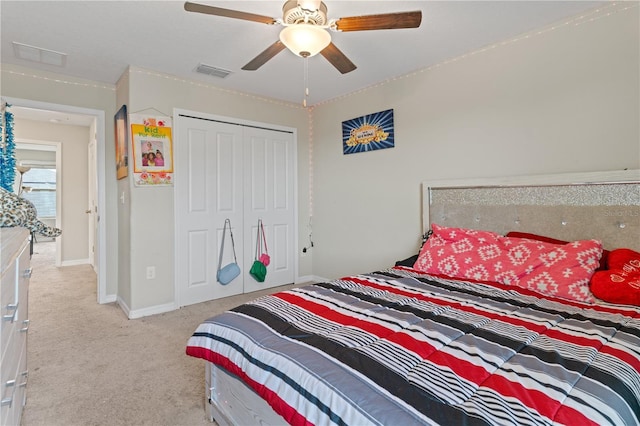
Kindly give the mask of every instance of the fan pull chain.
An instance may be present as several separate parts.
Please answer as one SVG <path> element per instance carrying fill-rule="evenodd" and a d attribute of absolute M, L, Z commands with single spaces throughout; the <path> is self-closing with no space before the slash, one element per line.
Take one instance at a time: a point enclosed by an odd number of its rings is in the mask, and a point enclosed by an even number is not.
<path fill-rule="evenodd" d="M 307 100 L 309 95 L 308 80 L 308 56 L 305 56 L 303 60 L 304 62 L 304 92 L 303 107 L 307 108 Z"/>

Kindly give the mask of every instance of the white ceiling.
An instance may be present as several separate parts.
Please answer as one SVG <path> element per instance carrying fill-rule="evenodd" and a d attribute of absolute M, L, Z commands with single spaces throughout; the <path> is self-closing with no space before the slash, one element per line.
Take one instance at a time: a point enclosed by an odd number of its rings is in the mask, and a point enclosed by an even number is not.
<path fill-rule="evenodd" d="M 2 0 L 0 4 L 1 26 L 1 61 L 114 85 L 129 65 L 175 76 L 181 79 L 201 81 L 227 89 L 301 104 L 304 90 L 304 60 L 285 49 L 256 71 L 244 71 L 240 68 L 278 39 L 280 27 L 229 18 L 186 12 L 181 1 L 14 1 Z M 329 19 L 350 16 L 420 10 L 424 16 L 419 29 L 408 29 L 331 33 L 334 44 L 359 68 L 343 76 L 320 55 L 309 58 L 309 105 L 317 104 L 444 61 L 584 12 L 607 3 L 602 1 L 353 1 L 326 0 Z M 203 1 L 199 3 L 280 18 L 284 1 Z M 48 65 L 17 58 L 14 54 L 13 41 L 67 54 L 65 66 Z M 195 73 L 194 69 L 200 63 L 230 70 L 232 74 L 223 79 Z"/>
<path fill-rule="evenodd" d="M 54 124 L 88 127 L 92 124 L 96 117 L 90 115 L 76 114 L 64 112 L 17 106 L 12 106 L 9 111 L 16 117 L 35 121 L 48 122 Z"/>

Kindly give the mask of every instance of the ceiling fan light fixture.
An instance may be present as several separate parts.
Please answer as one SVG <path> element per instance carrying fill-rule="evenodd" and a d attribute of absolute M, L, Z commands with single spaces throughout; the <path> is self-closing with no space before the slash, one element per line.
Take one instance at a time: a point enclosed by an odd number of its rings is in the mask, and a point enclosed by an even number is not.
<path fill-rule="evenodd" d="M 290 50 L 295 54 L 301 57 L 310 57 L 319 53 L 331 43 L 331 35 L 323 28 L 315 25 L 302 23 L 285 27 L 280 33 L 280 41 Z"/>

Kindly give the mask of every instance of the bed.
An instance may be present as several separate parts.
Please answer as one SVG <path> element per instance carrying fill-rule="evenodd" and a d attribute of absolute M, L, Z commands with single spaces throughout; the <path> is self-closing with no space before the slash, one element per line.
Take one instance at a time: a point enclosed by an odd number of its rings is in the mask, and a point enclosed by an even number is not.
<path fill-rule="evenodd" d="M 538 269 L 530 268 L 519 282 L 511 274 L 486 272 L 501 262 L 490 261 L 463 278 L 449 268 L 462 234 L 466 243 L 494 238 L 510 254 L 514 244 L 532 250 L 552 250 L 536 257 L 556 261 L 560 248 L 577 251 L 573 259 L 592 276 L 609 273 L 602 253 L 615 254 L 618 248 L 640 251 L 640 172 L 626 171 L 465 181 L 423 182 L 423 226 L 427 239 L 416 256 L 380 270 L 266 295 L 204 321 L 188 340 L 186 354 L 206 360 L 205 393 L 207 416 L 220 424 L 334 424 L 355 425 L 466 424 L 470 425 L 515 424 L 636 425 L 640 423 L 640 306 L 605 302 L 588 293 L 589 284 L 575 268 L 569 275 L 572 293 L 549 293 L 547 283 L 533 287 L 523 277 L 532 277 Z M 534 237 L 553 237 L 567 243 L 543 241 Z M 452 235 L 459 240 L 444 241 Z"/>

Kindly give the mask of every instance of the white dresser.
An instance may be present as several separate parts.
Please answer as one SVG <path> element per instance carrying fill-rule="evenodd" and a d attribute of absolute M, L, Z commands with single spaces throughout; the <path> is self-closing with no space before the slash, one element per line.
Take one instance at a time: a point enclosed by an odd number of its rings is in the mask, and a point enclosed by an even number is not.
<path fill-rule="evenodd" d="M 20 425 L 23 408 L 26 401 L 26 388 L 28 372 L 27 367 L 27 333 L 29 325 L 28 314 L 28 293 L 29 279 L 31 275 L 30 256 L 30 232 L 24 228 L 0 228 L 0 254 L 1 274 L 0 297 L 1 321 L 0 336 L 1 342 L 0 357 L 0 425 L 6 426 Z"/>

